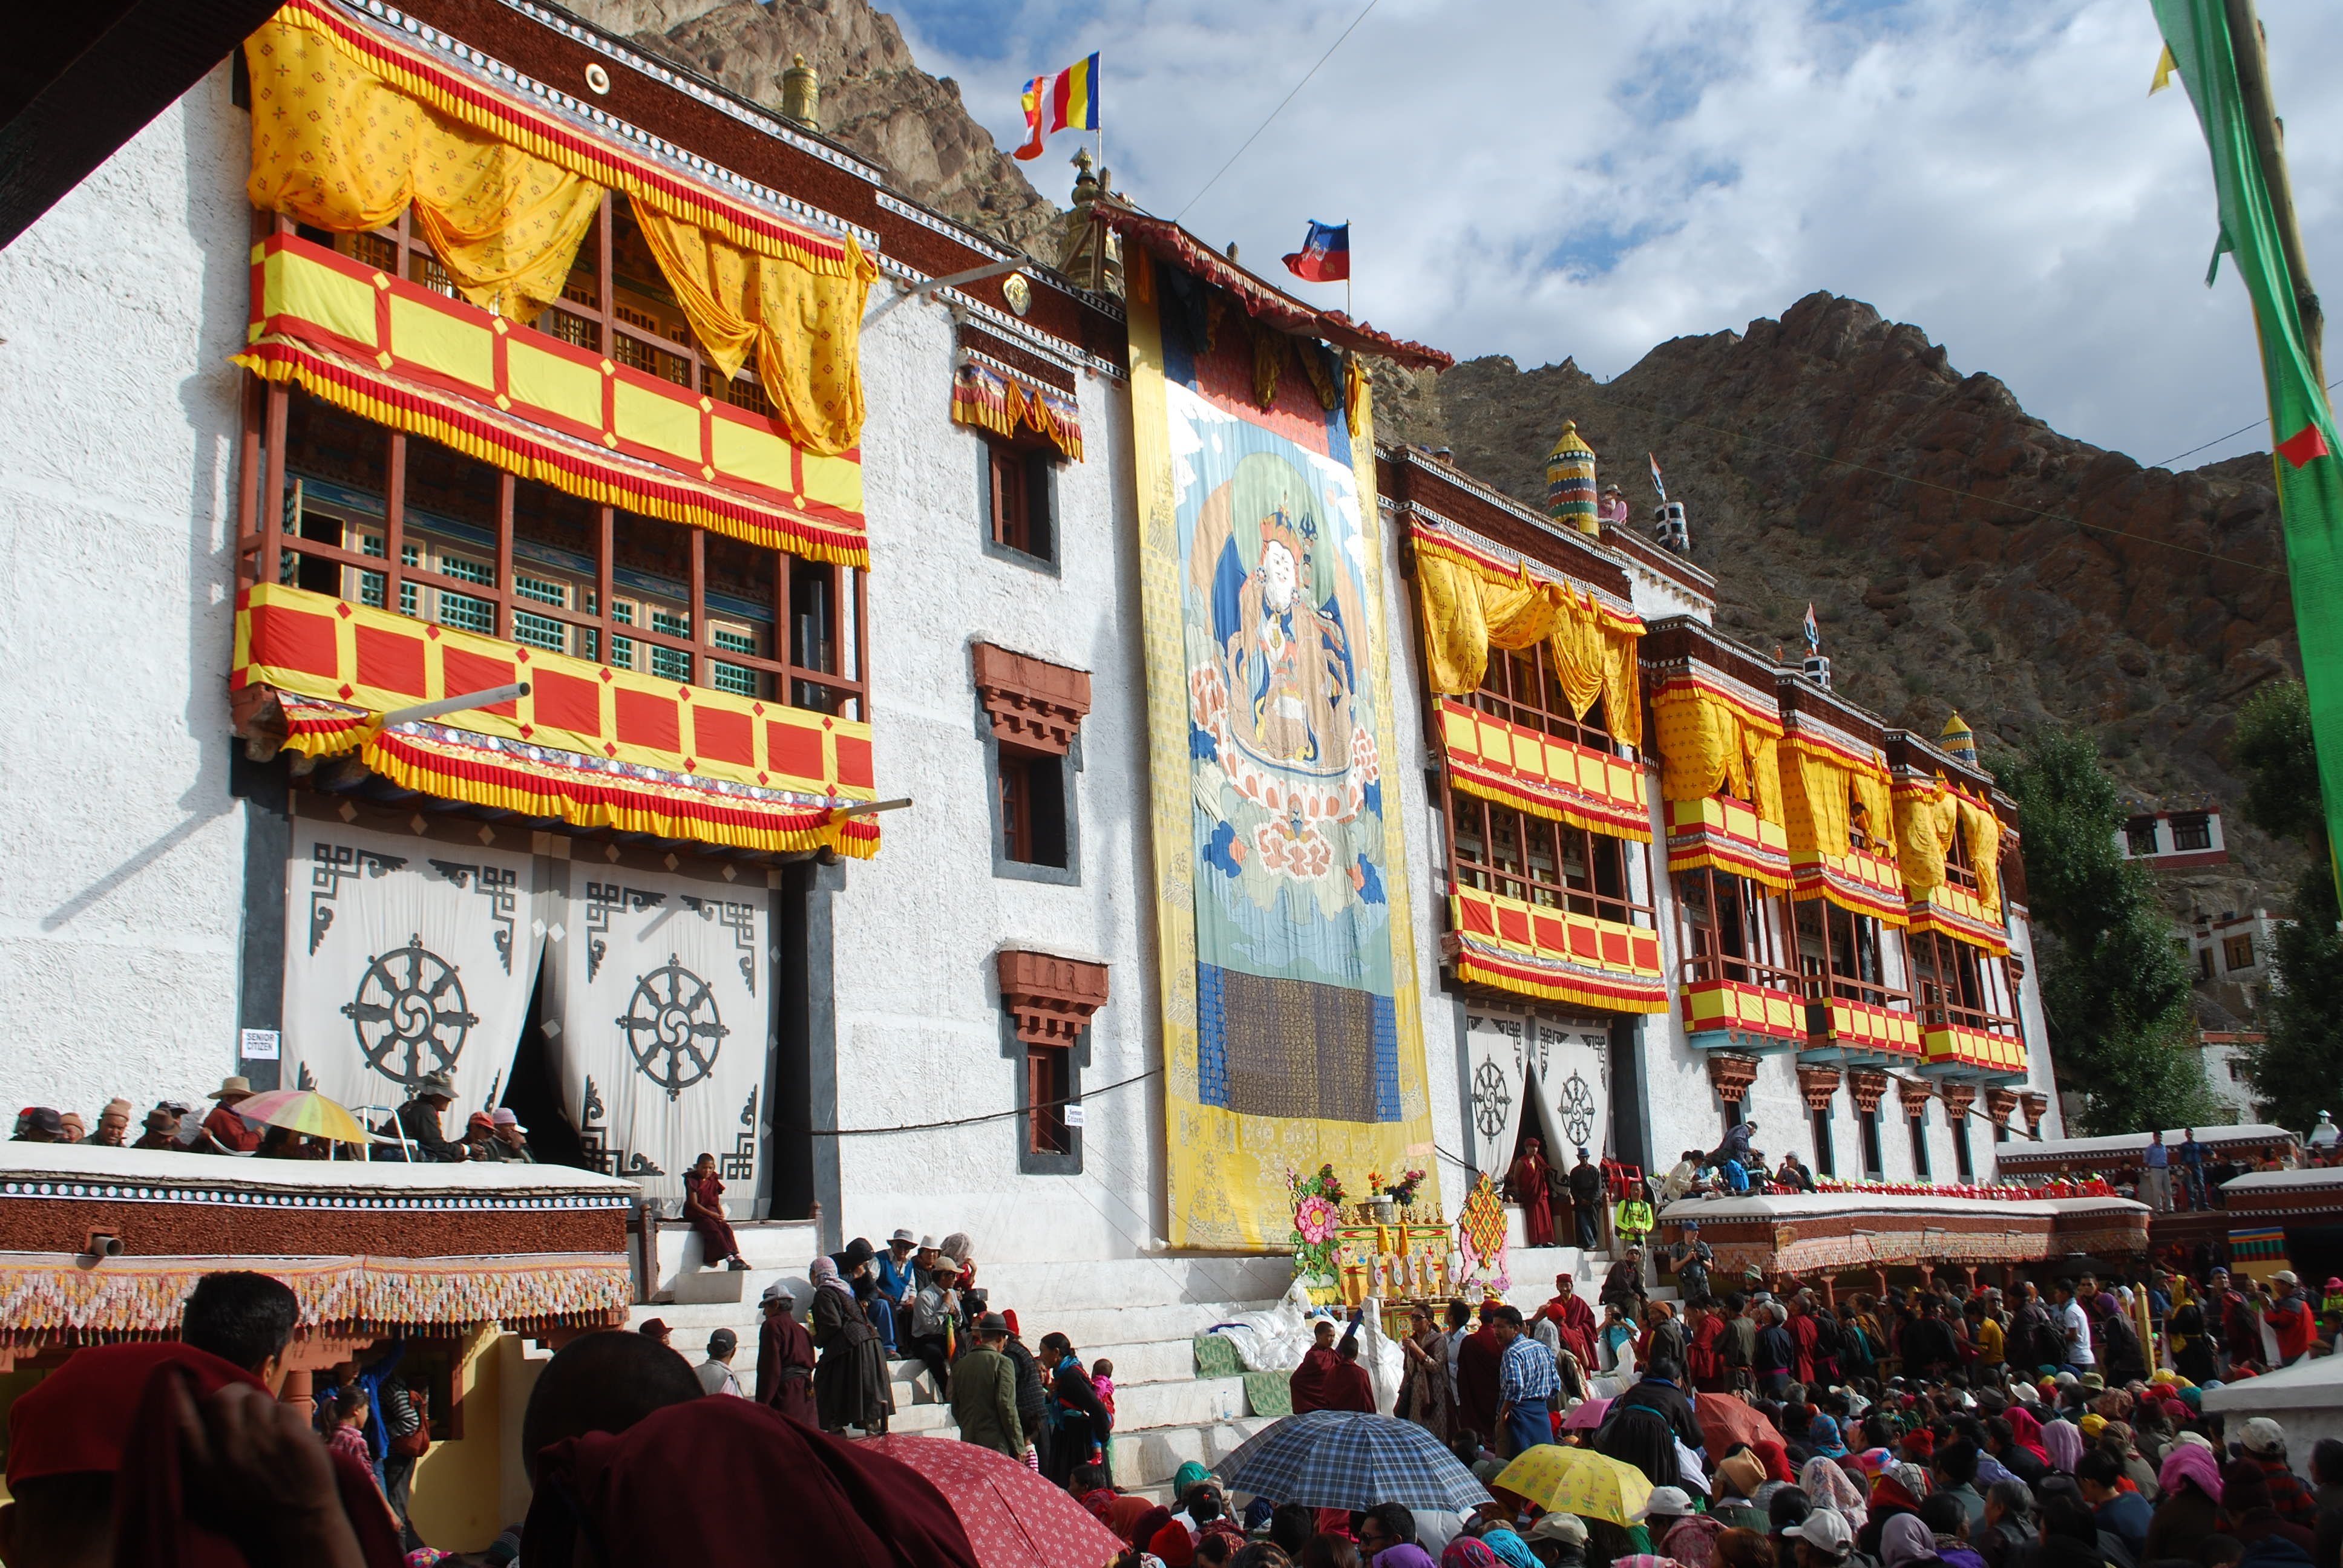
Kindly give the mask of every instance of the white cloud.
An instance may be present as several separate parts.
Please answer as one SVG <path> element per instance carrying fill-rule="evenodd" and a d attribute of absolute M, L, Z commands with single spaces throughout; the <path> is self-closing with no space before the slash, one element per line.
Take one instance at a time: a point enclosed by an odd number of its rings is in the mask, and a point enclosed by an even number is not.
<path fill-rule="evenodd" d="M 1738 327 L 1820 287 L 1923 327 L 1962 370 L 1994 373 L 2054 427 L 2155 462 L 2248 421 L 2264 407 L 2249 311 L 2235 278 L 2202 288 L 2216 226 L 2207 157 L 2184 93 L 2144 95 L 2160 43 L 2146 0 L 1648 0 L 1631 7 L 1551 0 L 1380 0 L 1362 26 L 1184 221 L 1272 276 L 1309 218 L 1352 221 L 1357 315 L 1465 356 L 1504 352 L 1528 367 L 1572 356 L 1594 375 L 1616 375 L 1665 337 Z M 1025 76 L 1102 51 L 1108 161 L 1132 198 L 1167 216 L 1186 204 L 1358 13 L 1358 0 L 1001 0 L 980 10 L 951 0 L 896 0 L 923 67 L 959 77 L 970 107 L 1006 147 L 1021 138 L 1016 94 Z M 2264 0 L 2276 83 L 2312 266 L 2343 297 L 2343 96 L 2320 90 L 2343 63 L 2343 10 L 2314 0 Z M 1028 172 L 1063 202 L 1076 139 L 1062 132 Z M 2267 434 L 2241 436 L 2190 461 L 2249 451 Z M 1339 305 L 1342 286 L 1293 284 L 1297 293 Z"/>

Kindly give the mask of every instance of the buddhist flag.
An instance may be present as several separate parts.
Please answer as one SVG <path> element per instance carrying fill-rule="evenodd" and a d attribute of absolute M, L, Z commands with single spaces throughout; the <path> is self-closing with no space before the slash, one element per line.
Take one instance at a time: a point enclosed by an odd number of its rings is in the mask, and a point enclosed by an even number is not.
<path fill-rule="evenodd" d="M 1318 282 L 1345 280 L 1351 277 L 1348 224 L 1326 225 L 1311 219 L 1302 249 L 1282 258 L 1289 270 L 1302 279 Z"/>
<path fill-rule="evenodd" d="M 1811 651 L 1818 651 L 1820 639 L 1818 625 L 1814 607 L 1811 600 L 1805 611 L 1802 628 L 1803 635 Z"/>
<path fill-rule="evenodd" d="M 1647 459 L 1658 498 L 1664 504 L 1666 498 L 1661 466 L 1657 463 L 1655 456 L 1647 451 Z"/>
<path fill-rule="evenodd" d="M 1095 130 L 1100 128 L 1100 55 L 1095 53 L 1064 71 L 1031 79 L 1023 89 L 1021 102 L 1028 132 L 1027 143 L 1014 151 L 1013 156 L 1023 161 L 1039 156 L 1049 134 L 1067 128 Z"/>

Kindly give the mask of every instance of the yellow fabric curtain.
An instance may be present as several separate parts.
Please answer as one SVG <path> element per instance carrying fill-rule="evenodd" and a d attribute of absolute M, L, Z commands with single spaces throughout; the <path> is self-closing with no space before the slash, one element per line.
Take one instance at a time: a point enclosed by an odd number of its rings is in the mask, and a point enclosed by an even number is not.
<path fill-rule="evenodd" d="M 1979 902 L 1992 918 L 1999 919 L 2002 910 L 1998 873 L 2002 826 L 1993 810 L 1964 796 L 1956 795 L 1962 840 L 1977 882 Z"/>
<path fill-rule="evenodd" d="M 1860 826 L 1878 851 L 1893 856 L 1894 828 L 1888 779 L 1882 767 L 1862 768 L 1850 763 L 1843 755 L 1792 736 L 1784 740 L 1781 752 L 1781 772 L 1787 811 L 1785 825 L 1791 851 L 1837 858 L 1851 852 L 1853 829 Z"/>
<path fill-rule="evenodd" d="M 1958 799 L 1938 783 L 1926 789 L 1906 789 L 1896 792 L 1894 805 L 1899 867 L 1907 894 L 1915 903 L 1927 900 L 1945 881 L 1945 863 L 1949 841 L 1958 820 Z"/>
<path fill-rule="evenodd" d="M 789 257 L 753 253 L 702 227 L 637 203 L 634 216 L 700 342 L 728 377 L 737 372 L 753 346 L 759 380 L 784 426 L 809 449 L 830 455 L 855 445 L 864 417 L 864 397 L 858 366 L 860 313 L 874 268 L 839 276 L 813 272 Z"/>
<path fill-rule="evenodd" d="M 1748 715 L 1718 695 L 1696 686 L 1679 685 L 1660 692 L 1654 703 L 1662 765 L 1662 792 L 1668 800 L 1696 801 L 1722 790 L 1752 804 L 1762 820 L 1786 826 L 1780 767 L 1780 728 Z"/>
<path fill-rule="evenodd" d="M 1486 677 L 1489 649 L 1513 650 L 1545 642 L 1558 683 L 1574 716 L 1582 719 L 1598 699 L 1604 700 L 1605 723 L 1612 735 L 1635 748 L 1642 744 L 1642 716 L 1637 673 L 1638 632 L 1622 629 L 1604 617 L 1597 602 L 1565 585 L 1532 578 L 1522 573 L 1503 578 L 1440 550 L 1420 549 L 1417 558 L 1417 584 L 1429 681 L 1437 693 L 1463 697 L 1479 689 Z"/>
<path fill-rule="evenodd" d="M 561 292 L 578 245 L 598 209 L 601 187 L 483 131 L 450 119 L 388 84 L 317 31 L 272 20 L 246 42 L 252 92 L 252 169 L 246 188 L 253 205 L 333 232 L 358 232 L 388 225 L 411 203 L 416 222 L 465 298 L 510 317 L 530 320 Z"/>

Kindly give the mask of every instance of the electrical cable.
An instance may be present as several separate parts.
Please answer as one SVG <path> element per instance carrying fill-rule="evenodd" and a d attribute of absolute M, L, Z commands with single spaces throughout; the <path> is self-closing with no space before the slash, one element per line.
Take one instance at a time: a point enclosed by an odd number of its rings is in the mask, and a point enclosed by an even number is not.
<path fill-rule="evenodd" d="M 1172 217 L 1175 224 L 1226 174 L 1300 92 L 1374 7 L 1379 0 L 1368 0 L 1366 5 L 1322 56 L 1202 187 Z"/>
<path fill-rule="evenodd" d="M 2152 465 L 2157 467 L 2168 467 L 2173 463 L 2269 423 L 2265 416 L 2225 435 Z M 2331 391 L 2338 387 L 2343 387 L 2343 378 L 2328 384 L 2327 390 Z"/>
<path fill-rule="evenodd" d="M 945 1130 L 975 1125 L 1027 1115 L 1032 1111 L 1077 1103 L 1078 1097 L 1070 1095 L 1057 1100 L 1042 1101 L 1002 1111 L 949 1121 L 887 1127 L 812 1130 L 808 1135 L 814 1138 L 842 1138 L 862 1136 L 877 1136 Z M 1078 1098 L 1084 1104 L 1089 1099 L 1161 1075 L 1163 1068 L 1158 1067 L 1127 1079 L 1091 1089 Z"/>
<path fill-rule="evenodd" d="M 1683 427 L 1884 477 L 1894 481 L 1940 491 L 1983 505 L 2004 508 L 2047 520 L 2061 522 L 2083 530 L 2110 535 L 2230 564 L 2241 568 L 2278 576 L 2286 576 L 2284 568 L 2262 566 L 2230 556 L 2080 519 L 2012 501 L 1976 495 L 1973 491 L 1888 470 L 1755 436 L 1709 426 L 1694 419 L 1631 403 L 1596 388 L 1582 394 L 1626 411 L 1672 422 Z"/>

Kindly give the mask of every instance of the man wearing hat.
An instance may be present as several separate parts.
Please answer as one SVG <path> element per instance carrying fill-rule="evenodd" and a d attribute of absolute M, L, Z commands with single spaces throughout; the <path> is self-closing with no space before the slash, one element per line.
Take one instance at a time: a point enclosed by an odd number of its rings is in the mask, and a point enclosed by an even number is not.
<path fill-rule="evenodd" d="M 120 1148 L 127 1144 L 132 1106 L 128 1100 L 117 1098 L 108 1101 L 100 1114 L 94 1141 L 100 1146 Z"/>
<path fill-rule="evenodd" d="M 811 1379 L 817 1358 L 809 1332 L 794 1318 L 794 1301 L 786 1285 L 777 1281 L 765 1288 L 759 1300 L 763 1319 L 760 1330 L 756 1391 L 756 1401 L 809 1425 L 819 1424 Z"/>
<path fill-rule="evenodd" d="M 494 1141 L 489 1146 L 488 1157 L 500 1161 L 535 1163 L 527 1141 L 528 1129 L 519 1123 L 514 1111 L 508 1107 L 498 1107 L 490 1114 Z"/>
<path fill-rule="evenodd" d="M 916 1243 L 911 1231 L 899 1227 L 891 1235 L 885 1250 L 872 1261 L 878 1289 L 871 1317 L 890 1356 L 895 1355 L 898 1343 L 898 1314 L 907 1311 L 920 1285 L 911 1261 Z"/>
<path fill-rule="evenodd" d="M 702 1389 L 709 1395 L 723 1394 L 745 1398 L 745 1393 L 730 1364 L 737 1352 L 738 1339 L 733 1331 L 725 1327 L 712 1331 L 707 1344 L 707 1359 L 694 1370 Z"/>
<path fill-rule="evenodd" d="M 1698 1221 L 1687 1221 L 1682 1225 L 1679 1240 L 1669 1248 L 1666 1254 L 1674 1271 L 1681 1299 L 1688 1302 L 1697 1301 L 1710 1292 L 1710 1268 L 1714 1261 L 1714 1250 L 1700 1237 Z"/>
<path fill-rule="evenodd" d="M 63 1126 L 61 1114 L 52 1108 L 36 1106 L 25 1108 L 21 1111 L 12 1141 L 32 1143 L 56 1143 L 64 1141 L 62 1134 Z"/>
<path fill-rule="evenodd" d="M 397 1111 L 398 1129 L 415 1148 L 417 1160 L 427 1162 L 462 1162 L 468 1158 L 464 1145 L 446 1140 L 441 1131 L 441 1116 L 457 1099 L 453 1076 L 442 1070 L 427 1074 L 416 1086 L 412 1097 Z"/>
<path fill-rule="evenodd" d="M 2314 1337 L 2315 1317 L 2307 1299 L 2300 1290 L 2298 1278 L 2293 1271 L 2278 1271 L 2271 1276 L 2273 1299 L 2262 1315 L 2276 1342 L 2278 1367 L 2290 1365 L 2308 1355 Z"/>
<path fill-rule="evenodd" d="M 1795 1543 L 1796 1568 L 1834 1568 L 1846 1562 L 1854 1551 L 1854 1535 L 1845 1519 L 1835 1508 L 1816 1507 L 1799 1523 L 1784 1533 Z"/>
<path fill-rule="evenodd" d="M 978 1320 L 975 1331 L 977 1347 L 963 1353 L 950 1370 L 950 1401 L 961 1440 L 990 1448 L 1021 1462 L 1027 1445 L 1018 1412 L 1016 1367 L 1001 1350 L 1009 1332 L 1005 1318 L 990 1312 Z"/>
<path fill-rule="evenodd" d="M 131 1147 L 137 1150 L 169 1150 L 176 1147 L 176 1133 L 179 1124 L 180 1113 L 167 1102 L 158 1102 L 144 1118 L 142 1134 Z"/>
<path fill-rule="evenodd" d="M 1541 1546 L 1551 1546 L 1555 1553 L 1550 1561 L 1558 1568 L 1583 1568 L 1588 1535 L 1584 1521 L 1576 1515 L 1557 1511 L 1544 1513 L 1529 1530 L 1525 1539 L 1535 1552 Z"/>
<path fill-rule="evenodd" d="M 202 1131 L 218 1152 L 250 1153 L 257 1150 L 262 1134 L 236 1113 L 234 1107 L 251 1097 L 254 1091 L 248 1079 L 241 1075 L 226 1077 L 219 1089 L 207 1096 L 216 1103 L 202 1121 Z"/>

